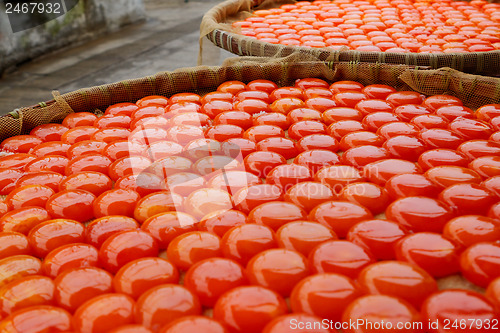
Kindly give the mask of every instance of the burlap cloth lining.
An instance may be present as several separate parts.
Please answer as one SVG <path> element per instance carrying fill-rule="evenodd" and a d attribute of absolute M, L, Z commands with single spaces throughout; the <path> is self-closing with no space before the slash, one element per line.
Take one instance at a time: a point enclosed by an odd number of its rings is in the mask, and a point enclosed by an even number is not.
<path fill-rule="evenodd" d="M 8 115 L 0 118 L 0 139 L 29 132 L 33 128 L 41 124 L 53 122 L 61 122 L 69 113 L 82 111 L 95 112 L 106 109 L 109 105 L 121 102 L 133 102 L 145 96 L 154 94 L 168 97 L 178 92 L 195 92 L 201 94 L 214 90 L 221 83 L 230 80 L 239 80 L 246 82 L 257 79 L 266 79 L 274 81 L 281 86 L 290 85 L 298 78 L 313 77 L 322 78 L 331 82 L 341 80 L 354 80 L 366 85 L 377 83 L 393 86 L 399 90 L 407 89 L 417 91 L 426 95 L 445 94 L 453 95 L 463 100 L 464 104 L 474 109 L 482 105 L 500 102 L 500 79 L 496 78 L 467 74 L 448 68 L 433 70 L 425 70 L 405 65 L 399 65 L 340 62 L 342 63 L 318 61 L 313 55 L 296 53 L 284 58 L 241 57 L 229 59 L 220 67 L 201 66 L 181 69 L 171 72 L 162 72 L 152 76 L 86 88 L 61 95 L 57 92 L 53 92 L 54 100 L 40 103 L 36 106 L 19 108 Z"/>

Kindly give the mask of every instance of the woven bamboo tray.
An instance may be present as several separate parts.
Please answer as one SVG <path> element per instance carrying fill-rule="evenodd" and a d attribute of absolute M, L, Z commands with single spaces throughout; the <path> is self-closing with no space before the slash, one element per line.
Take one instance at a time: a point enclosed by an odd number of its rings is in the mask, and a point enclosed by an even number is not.
<path fill-rule="evenodd" d="M 283 57 L 297 52 L 313 55 L 320 60 L 343 62 L 359 62 L 401 64 L 416 66 L 424 66 L 436 69 L 443 67 L 449 67 L 467 73 L 495 76 L 500 76 L 500 51 L 468 53 L 440 54 L 406 53 L 364 52 L 351 50 L 341 51 L 332 50 L 327 48 L 310 48 L 299 46 L 288 46 L 264 42 L 239 34 L 231 27 L 231 23 L 249 16 L 254 10 L 276 8 L 283 4 L 296 2 L 292 0 L 273 0 L 263 1 L 261 5 L 257 5 L 251 0 L 227 0 L 213 8 L 204 15 L 201 26 L 201 39 L 206 38 L 219 47 L 240 56 L 274 57 Z"/>
<path fill-rule="evenodd" d="M 247 82 L 257 79 L 265 79 L 275 81 L 279 86 L 292 85 L 296 79 L 311 77 L 321 78 L 332 82 L 342 80 L 355 80 L 365 85 L 378 83 L 390 85 L 400 90 L 413 90 L 427 95 L 448 94 L 459 97 L 465 105 L 473 108 L 492 103 L 500 103 L 500 79 L 475 75 L 465 74 L 449 68 L 434 70 L 422 70 L 403 65 L 398 65 L 363 63 L 358 64 L 317 61 L 301 61 L 303 54 L 295 54 L 285 59 L 239 58 L 227 60 L 225 67 L 200 67 L 181 69 L 174 72 L 163 72 L 152 76 L 82 89 L 62 95 L 54 91 L 54 99 L 34 106 L 21 108 L 6 116 L 0 117 L 0 140 L 19 134 L 27 133 L 36 126 L 47 123 L 60 122 L 70 113 L 84 111 L 98 113 L 109 105 L 121 102 L 132 102 L 149 95 L 162 95 L 168 97 L 179 92 L 195 92 L 201 95 L 214 90 L 222 83 L 229 80 L 239 80 Z M 484 292 L 484 290 L 465 280 L 460 274 L 438 279 L 439 289 L 460 288 Z"/>
<path fill-rule="evenodd" d="M 482 105 L 500 102 L 500 78 L 466 74 L 450 68 L 442 68 L 438 70 L 421 69 L 413 66 L 376 63 L 329 62 L 319 61 L 309 54 L 295 53 L 285 58 L 271 58 L 243 57 L 229 59 L 221 66 L 208 67 L 202 66 L 181 69 L 171 72 L 162 72 L 155 75 L 146 77 L 86 88 L 60 95 L 57 91 L 53 92 L 54 99 L 32 106 L 19 108 L 0 118 L 0 140 L 16 135 L 28 133 L 33 128 L 44 123 L 60 122 L 71 112 L 100 112 L 112 104 L 123 102 L 134 102 L 145 96 L 152 95 L 170 96 L 182 92 L 194 92 L 202 94 L 215 90 L 218 85 L 229 80 L 239 80 L 245 82 L 257 79 L 265 79 L 273 81 L 281 86 L 292 85 L 296 79 L 308 77 L 318 77 L 329 81 L 354 80 L 366 85 L 377 83 L 390 85 L 399 90 L 414 90 L 427 95 L 448 94 L 459 97 L 465 105 L 474 109 Z"/>

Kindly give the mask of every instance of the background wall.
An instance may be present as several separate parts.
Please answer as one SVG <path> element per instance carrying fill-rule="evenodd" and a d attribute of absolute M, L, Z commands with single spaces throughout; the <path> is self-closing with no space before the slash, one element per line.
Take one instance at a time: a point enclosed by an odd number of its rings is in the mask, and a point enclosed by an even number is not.
<path fill-rule="evenodd" d="M 118 30 L 121 26 L 145 19 L 145 12 L 143 0 L 80 0 L 76 6 L 65 14 L 49 22 L 31 29 L 13 33 L 4 8 L 0 9 L 0 75 L 9 68 L 44 54 L 58 49 L 67 45 L 78 43 L 106 33 Z M 0 2 L 0 8 L 4 4 Z"/>

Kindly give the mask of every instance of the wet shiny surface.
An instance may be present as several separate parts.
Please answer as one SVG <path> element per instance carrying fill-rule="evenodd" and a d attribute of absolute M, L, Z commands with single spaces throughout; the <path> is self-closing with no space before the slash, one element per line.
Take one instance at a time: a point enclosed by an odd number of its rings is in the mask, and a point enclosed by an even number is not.
<path fill-rule="evenodd" d="M 59 306 L 71 312 L 73 312 L 82 304 L 91 299 L 100 295 L 112 292 L 112 282 L 113 276 L 105 270 L 95 267 L 82 267 L 62 272 L 54 281 L 56 287 L 55 289 L 54 298 L 58 306 Z"/>
<path fill-rule="evenodd" d="M 226 292 L 237 287 L 249 284 L 243 267 L 234 261 L 226 258 L 209 258 L 196 263 L 187 272 L 184 279 L 184 285 L 195 293 L 198 297 L 202 305 L 208 307 L 213 307 L 218 299 Z"/>
<path fill-rule="evenodd" d="M 388 326 L 390 322 L 394 326 L 400 323 L 406 325 L 405 327 L 415 327 L 413 323 L 421 321 L 420 315 L 416 309 L 406 302 L 402 301 L 400 298 L 384 295 L 366 295 L 355 300 L 347 307 L 342 317 L 342 321 L 364 321 L 368 325 L 374 326 L 379 325 L 383 322 Z M 353 332 L 366 333 L 371 332 L 367 329 L 359 330 L 347 330 L 347 332 Z M 409 328 L 406 332 L 419 332 L 419 328 L 413 329 Z"/>
<path fill-rule="evenodd" d="M 395 201 L 386 209 L 386 215 L 388 219 L 399 223 L 405 227 L 416 232 L 421 231 L 442 232 L 443 228 L 447 221 L 456 216 L 449 207 L 442 202 L 432 198 L 422 197 L 406 197 Z"/>
<path fill-rule="evenodd" d="M 257 142 L 261 141 L 266 138 L 273 137 L 285 137 L 285 133 L 280 127 L 273 125 L 257 125 L 251 127 L 244 132 L 243 137 L 252 141 Z"/>
<path fill-rule="evenodd" d="M 96 198 L 94 194 L 83 190 L 63 190 L 52 196 L 46 203 L 46 209 L 51 216 L 55 218 L 63 218 L 75 220 L 81 222 L 85 222 L 95 217 L 92 210 L 93 204 Z"/>
<path fill-rule="evenodd" d="M 367 145 L 351 148 L 343 153 L 341 160 L 344 164 L 347 164 L 359 168 L 366 166 L 367 164 L 390 158 L 390 153 L 386 149 L 379 147 Z"/>
<path fill-rule="evenodd" d="M 335 122 L 328 126 L 327 133 L 339 141 L 346 135 L 353 132 L 362 131 L 366 130 L 362 123 L 356 120 L 352 120 L 340 120 Z"/>
<path fill-rule="evenodd" d="M 435 148 L 456 149 L 464 140 L 460 137 L 452 132 L 448 130 L 440 128 L 432 128 L 430 129 L 426 129 L 420 132 L 419 137 L 431 148 Z"/>
<path fill-rule="evenodd" d="M 279 154 L 274 152 L 264 151 L 260 151 L 249 154 L 244 160 L 244 164 L 246 169 L 260 177 L 264 177 L 268 175 L 271 170 L 275 167 L 286 163 L 285 158 Z"/>
<path fill-rule="evenodd" d="M 123 266 L 129 262 L 144 257 L 154 257 L 158 255 L 159 249 L 155 239 L 150 234 L 140 230 L 130 230 L 117 233 L 106 239 L 99 250 L 99 259 L 104 268 L 110 272 L 115 273 Z"/>
<path fill-rule="evenodd" d="M 5 139 L 0 145 L 0 149 L 10 152 L 15 153 L 29 153 L 31 149 L 35 147 L 43 142 L 43 140 L 33 135 L 18 135 Z"/>
<path fill-rule="evenodd" d="M 4 214 L 0 219 L 0 227 L 2 231 L 12 231 L 21 233 L 27 235 L 30 230 L 35 226 L 41 222 L 49 220 L 51 217 L 45 209 L 38 207 L 27 207 L 19 209 L 12 210 Z"/>
<path fill-rule="evenodd" d="M 386 260 L 395 259 L 396 253 L 395 255 L 394 245 L 409 232 L 406 229 L 397 223 L 392 221 L 372 219 L 360 222 L 351 227 L 347 235 L 346 239 L 353 243 L 365 248 L 379 260 Z"/>
<path fill-rule="evenodd" d="M 288 297 L 296 284 L 310 274 L 307 259 L 302 255 L 294 251 L 285 249 L 269 249 L 258 254 L 251 259 L 247 265 L 247 275 L 251 284 L 263 286 L 275 291 L 284 297 Z"/>
<path fill-rule="evenodd" d="M 422 153 L 418 159 L 418 163 L 420 167 L 425 170 L 429 169 L 433 167 L 441 166 L 446 165 L 453 165 L 462 167 L 466 167 L 469 162 L 469 158 L 462 153 L 454 150 L 448 149 L 432 149 Z"/>
<path fill-rule="evenodd" d="M 334 165 L 340 163 L 340 159 L 337 154 L 328 150 L 316 149 L 313 150 L 305 151 L 301 153 L 294 159 L 293 163 L 307 167 L 313 175 L 322 168 L 328 166 Z"/>
<path fill-rule="evenodd" d="M 437 197 L 460 215 L 475 214 L 479 214 L 486 215 L 490 207 L 494 204 L 498 202 L 498 198 L 493 193 L 479 185 L 469 183 L 465 184 L 459 184 L 448 187 Z"/>
<path fill-rule="evenodd" d="M 195 231 L 184 233 L 174 238 L 169 244 L 167 248 L 167 256 L 172 263 L 180 269 L 185 270 L 189 269 L 194 264 L 202 260 L 214 257 L 219 257 L 221 254 L 221 241 L 219 237 L 211 233 L 203 231 Z"/>
<path fill-rule="evenodd" d="M 354 147 L 369 145 L 374 146 L 381 147 L 385 140 L 380 136 L 374 133 L 367 131 L 359 131 L 350 133 L 343 136 L 340 141 L 340 149 L 344 151 Z"/>
<path fill-rule="evenodd" d="M 59 190 L 84 190 L 98 196 L 104 192 L 112 189 L 112 180 L 106 175 L 102 173 L 91 171 L 77 173 L 67 177 L 59 183 Z"/>
<path fill-rule="evenodd" d="M 85 226 L 77 221 L 65 219 L 55 219 L 40 223 L 30 230 L 28 237 L 31 248 L 34 254 L 38 257 L 44 258 L 51 251 L 60 246 L 73 243 L 84 243 Z"/>
<path fill-rule="evenodd" d="M 143 223 L 148 219 L 158 214 L 166 212 L 173 211 L 181 210 L 183 206 L 183 199 L 180 195 L 166 191 L 160 191 L 145 196 L 137 202 L 135 207 L 133 216 L 139 223 Z"/>
<path fill-rule="evenodd" d="M 386 190 L 382 187 L 372 183 L 364 182 L 360 182 L 346 185 L 339 195 L 339 199 L 352 202 L 363 206 L 370 210 L 373 215 L 376 215 L 385 211 L 386 207 L 390 204 L 391 200 Z"/>
<path fill-rule="evenodd" d="M 463 320 L 470 318 L 474 318 L 483 322 L 490 321 L 492 324 L 498 317 L 490 303 L 481 295 L 473 291 L 459 290 L 443 290 L 429 297 L 424 304 L 422 308 L 422 315 L 424 320 L 437 321 L 440 328 L 435 331 L 438 333 L 451 332 L 458 333 L 462 329 L 455 329 L 450 327 L 450 329 L 445 329 L 445 323 Z M 480 332 L 484 330 L 484 327 L 477 328 L 473 326 L 468 330 L 471 332 Z"/>
<path fill-rule="evenodd" d="M 301 208 L 293 203 L 287 202 L 274 201 L 261 204 L 248 213 L 248 222 L 268 226 L 275 230 L 289 222 L 306 219 L 307 213 Z"/>
<path fill-rule="evenodd" d="M 22 309 L 38 305 L 54 305 L 54 293 L 55 287 L 54 283 L 50 278 L 41 276 L 26 276 L 9 283 L 7 287 L 0 289 L 0 314 L 5 317 Z"/>
<path fill-rule="evenodd" d="M 0 330 L 14 329 L 17 332 L 39 332 L 44 330 L 58 332 L 63 332 L 71 329 L 73 325 L 71 315 L 66 311 L 54 306 L 40 305 L 42 306 L 35 306 L 20 310 L 0 323 Z"/>
<path fill-rule="evenodd" d="M 274 168 L 267 174 L 266 179 L 266 183 L 279 186 L 285 191 L 289 189 L 292 186 L 300 182 L 312 180 L 312 172 L 306 167 L 301 165 L 295 164 L 282 164 L 284 165 L 279 165 Z"/>
<path fill-rule="evenodd" d="M 153 236 L 161 249 L 165 249 L 174 238 L 184 233 L 197 230 L 196 223 L 199 221 L 189 214 L 178 212 L 164 212 L 156 215 L 148 219 L 142 224 L 141 229 L 147 232 Z"/>
<path fill-rule="evenodd" d="M 294 289 L 291 296 L 291 309 L 296 313 L 302 312 L 335 321 L 340 321 L 344 309 L 352 302 L 362 295 L 361 291 L 350 278 L 339 274 L 326 273 L 324 274 L 319 274 L 308 277 L 299 282 Z"/>
<path fill-rule="evenodd" d="M 182 286 L 170 284 L 166 284 L 150 289 L 138 299 L 135 310 L 135 321 L 157 332 L 162 327 L 176 319 L 190 315 L 201 315 L 201 306 L 197 297 L 190 291 L 186 288 Z"/>
<path fill-rule="evenodd" d="M 368 266 L 360 273 L 358 280 L 362 291 L 372 294 L 379 294 L 392 296 L 400 298 L 408 302 L 418 309 L 426 298 L 433 293 L 437 291 L 437 284 L 433 277 L 423 270 L 413 265 L 407 263 L 394 261 L 385 261 L 383 262 L 375 263 Z"/>
<path fill-rule="evenodd" d="M 140 199 L 140 195 L 136 192 L 132 190 L 124 189 L 113 189 L 103 193 L 98 197 L 94 200 L 93 207 L 93 213 L 95 218 L 103 217 L 111 215 L 116 215 L 133 216 L 135 206 Z"/>
<path fill-rule="evenodd" d="M 385 183 L 385 188 L 390 197 L 394 199 L 412 196 L 424 196 L 434 198 L 438 196 L 441 191 L 441 188 L 424 175 L 420 174 L 400 174 L 392 177 Z"/>
<path fill-rule="evenodd" d="M 113 287 L 116 292 L 122 293 L 130 296 L 135 299 L 148 290 L 159 285 L 171 283 L 177 284 L 179 280 L 179 273 L 176 267 L 167 260 L 161 258 L 149 257 L 144 257 L 132 261 L 121 267 L 113 279 Z"/>
<path fill-rule="evenodd" d="M 171 323 L 162 328 L 161 333 L 174 333 L 195 332 L 199 332 L 201 331 L 209 333 L 228 333 L 227 329 L 221 324 L 217 321 L 210 318 L 199 316 L 186 316 Z"/>
<path fill-rule="evenodd" d="M 336 234 L 340 237 L 345 237 L 349 228 L 358 222 L 369 219 L 373 217 L 372 213 L 366 208 L 357 204 L 345 201 L 331 201 L 320 204 L 309 213 L 309 218 L 331 227 Z"/>
<path fill-rule="evenodd" d="M 310 268 L 313 273 L 334 273 L 346 276 L 352 279 L 356 279 L 363 268 L 372 263 L 375 262 L 375 258 L 365 249 L 360 246 L 345 240 L 331 240 L 321 244 L 311 251 L 308 258 Z"/>
<path fill-rule="evenodd" d="M 45 208 L 47 201 L 55 194 L 54 190 L 47 186 L 39 185 L 25 185 L 25 186 L 16 188 L 16 189 L 9 193 L 5 199 L 6 203 L 9 207 L 12 210 L 30 207 L 38 207 Z"/>
<path fill-rule="evenodd" d="M 186 198 L 185 203 L 185 211 L 190 214 L 199 219 L 208 214 L 212 212 L 224 209 L 231 209 L 233 206 L 230 194 L 223 190 L 212 188 L 203 188 L 193 192 Z"/>
<path fill-rule="evenodd" d="M 459 253 L 461 249 L 451 241 L 438 233 L 421 232 L 405 236 L 395 245 L 396 253 L 396 257 L 398 260 L 411 263 L 423 269 L 435 278 L 445 277 L 459 272 Z"/>
<path fill-rule="evenodd" d="M 231 329 L 237 332 L 248 333 L 261 331 L 267 323 L 279 316 L 287 313 L 287 308 L 284 299 L 274 292 L 268 289 L 257 286 L 250 286 L 236 288 L 223 295 L 216 304 L 214 308 L 214 318 L 226 325 Z"/>
<path fill-rule="evenodd" d="M 365 177 L 372 182 L 381 186 L 385 184 L 391 177 L 402 174 L 416 174 L 421 173 L 420 167 L 416 164 L 412 162 L 404 160 L 398 159 L 384 159 L 386 160 L 377 161 L 364 165 L 363 172 Z"/>
<path fill-rule="evenodd" d="M 472 183 L 479 184 L 482 180 L 479 174 L 467 168 L 456 166 L 438 166 L 430 169 L 426 171 L 424 175 L 431 181 L 443 189 L 449 186 L 457 184 L 466 183 Z"/>
<path fill-rule="evenodd" d="M 2 231 L 0 234 L 0 260 L 14 255 L 30 254 L 31 250 L 30 245 L 26 236 L 20 233 L 9 231 Z"/>
<path fill-rule="evenodd" d="M 480 157 L 474 160 L 469 164 L 469 168 L 475 171 L 483 177 L 486 178 L 492 177 L 500 175 L 500 156 L 483 156 L 485 157 Z"/>
<path fill-rule="evenodd" d="M 460 265 L 462 274 L 470 281 L 479 286 L 485 288 L 496 278 L 500 276 L 500 266 L 499 262 L 500 256 L 500 246 L 495 242 L 481 242 L 483 243 L 478 243 L 467 248 L 460 256 Z"/>
<path fill-rule="evenodd" d="M 85 236 L 86 242 L 96 247 L 96 248 L 100 248 L 103 242 L 112 235 L 119 232 L 128 230 L 132 230 L 136 229 L 139 225 L 133 218 L 124 216 L 115 215 L 113 216 L 107 216 L 95 219 L 87 225 L 85 232 Z"/>
<path fill-rule="evenodd" d="M 20 187 L 28 185 L 40 185 L 47 186 L 51 188 L 55 191 L 59 191 L 59 184 L 66 178 L 59 173 L 48 171 L 41 172 L 29 173 L 19 178 L 16 183 L 16 186 Z M 15 171 L 14 169 L 10 171 Z"/>
<path fill-rule="evenodd" d="M 253 256 L 265 250 L 278 247 L 274 231 L 268 226 L 253 224 L 245 224 L 233 228 L 224 235 L 221 246 L 224 257 L 234 260 L 243 265 L 246 265 Z"/>
<path fill-rule="evenodd" d="M 75 313 L 73 319 L 75 328 L 82 332 L 107 332 L 117 326 L 134 323 L 133 322 L 134 301 L 128 296 L 122 294 L 108 293 L 94 298 L 79 308 Z"/>
<path fill-rule="evenodd" d="M 74 268 L 89 267 L 95 267 L 99 265 L 98 252 L 96 248 L 88 244 L 82 243 L 74 243 L 70 244 L 64 245 L 53 250 L 46 255 L 43 262 L 42 267 L 43 273 L 50 277 L 54 278 L 63 272 Z"/>
<path fill-rule="evenodd" d="M 325 134 L 327 130 L 325 125 L 318 121 L 308 120 L 304 120 L 295 123 L 291 125 L 288 129 L 288 135 L 291 139 L 298 140 L 306 136 L 314 134 Z"/>
<path fill-rule="evenodd" d="M 42 274 L 42 264 L 39 259 L 29 255 L 15 255 L 0 260 L 0 286 L 2 287 L 10 282 L 15 280 L 24 276 L 33 275 L 38 275 Z"/>
<path fill-rule="evenodd" d="M 272 138 L 267 138 L 257 143 L 256 150 L 263 151 L 271 151 L 277 153 L 281 155 L 286 159 L 290 159 L 296 157 L 299 153 L 297 148 L 295 142 L 289 139 L 280 137 L 270 137 Z"/>
<path fill-rule="evenodd" d="M 65 170 L 65 175 L 69 176 L 78 172 L 85 171 L 92 171 L 99 172 L 104 174 L 108 174 L 108 168 L 112 162 L 109 158 L 100 154 L 90 153 L 81 156 L 77 158 L 71 160 L 68 164 Z"/>
<path fill-rule="evenodd" d="M 472 160 L 473 159 L 485 156 L 498 156 L 500 153 L 500 144 L 493 142 L 485 140 L 470 140 L 465 142 L 458 147 L 457 150 L 465 155 Z"/>

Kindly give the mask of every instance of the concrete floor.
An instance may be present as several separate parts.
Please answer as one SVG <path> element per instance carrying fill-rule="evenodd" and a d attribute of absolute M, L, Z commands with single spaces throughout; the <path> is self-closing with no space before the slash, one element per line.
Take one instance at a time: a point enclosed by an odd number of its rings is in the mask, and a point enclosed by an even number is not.
<path fill-rule="evenodd" d="M 199 27 L 203 14 L 222 0 L 190 0 L 186 2 L 178 0 L 147 0 L 146 5 L 148 16 L 144 22 L 128 26 L 119 31 L 75 47 L 65 49 L 32 61 L 19 67 L 15 71 L 4 76 L 0 81 L 0 116 L 20 107 L 28 106 L 52 99 L 51 91 L 56 90 L 65 93 L 81 88 L 151 75 L 161 71 L 175 70 L 179 68 L 196 66 L 199 52 Z M 225 58 L 235 56 L 216 47 L 206 38 L 203 45 L 203 65 L 220 65 Z"/>

